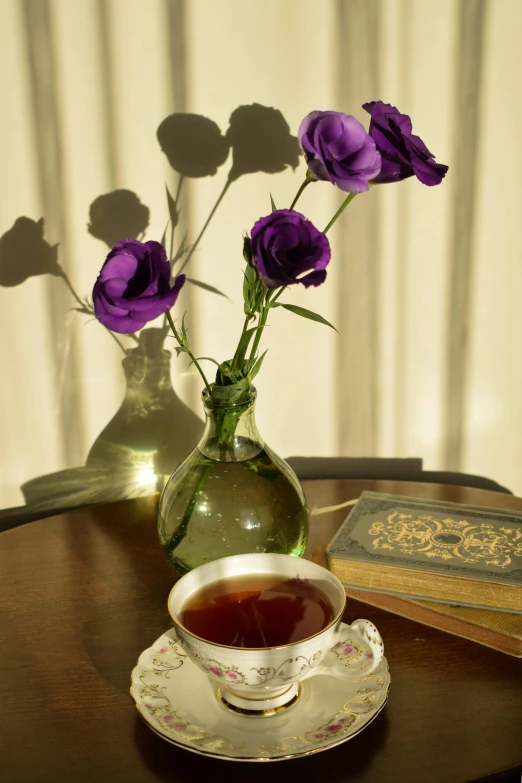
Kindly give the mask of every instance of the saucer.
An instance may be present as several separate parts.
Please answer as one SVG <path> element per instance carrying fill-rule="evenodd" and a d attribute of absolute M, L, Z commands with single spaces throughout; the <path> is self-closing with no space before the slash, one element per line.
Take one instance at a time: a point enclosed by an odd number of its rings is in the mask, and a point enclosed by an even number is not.
<path fill-rule="evenodd" d="M 349 680 L 343 680 L 327 675 L 318 675 L 301 682 L 299 697 L 293 706 L 280 714 L 268 717 L 243 716 L 230 711 L 219 698 L 221 685 L 210 678 L 189 659 L 172 628 L 141 654 L 131 676 L 131 692 L 138 710 L 151 729 L 169 742 L 196 753 L 226 760 L 259 761 L 274 761 L 295 758 L 326 750 L 351 738 L 360 732 L 379 714 L 386 702 L 390 681 L 387 662 L 385 657 L 372 674 Z M 357 669 L 361 662 L 360 640 L 352 647 L 348 634 L 341 650 L 332 647 L 323 663 L 341 663 Z"/>

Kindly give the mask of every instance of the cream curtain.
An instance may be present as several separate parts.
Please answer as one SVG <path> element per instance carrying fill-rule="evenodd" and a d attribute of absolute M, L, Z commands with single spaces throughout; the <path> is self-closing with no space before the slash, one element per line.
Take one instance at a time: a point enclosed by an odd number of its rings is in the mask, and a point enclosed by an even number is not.
<path fill-rule="evenodd" d="M 522 58 L 522 4 L 515 0 L 155 0 L 0 0 L 1 166 L 0 236 L 21 216 L 45 220 L 46 240 L 60 244 L 59 259 L 77 292 L 88 295 L 108 249 L 87 232 L 90 204 L 100 195 L 121 187 L 134 191 L 152 212 L 146 238 L 161 238 L 168 217 L 164 186 L 176 189 L 176 178 L 156 140 L 157 125 L 171 112 L 190 111 L 212 118 L 225 132 L 231 112 L 240 105 L 256 103 L 280 109 L 295 135 L 300 119 L 312 109 L 339 109 L 369 122 L 360 104 L 379 97 L 411 115 L 415 130 L 450 171 L 440 187 L 428 188 L 413 180 L 374 189 L 354 201 L 332 235 L 334 257 L 326 284 L 317 290 L 292 292 L 292 301 L 324 314 L 341 334 L 277 310 L 264 345 L 270 349 L 257 385 L 259 426 L 268 443 L 281 455 L 422 457 L 426 469 L 450 469 L 489 476 L 522 495 L 521 445 L 522 411 L 521 325 L 522 255 L 519 208 L 522 201 L 521 109 L 517 99 Z M 83 465 L 91 444 L 119 407 L 125 391 L 119 347 L 99 324 L 71 310 L 73 299 L 62 279 L 45 275 L 0 290 L 3 372 L 0 387 L 0 437 L 3 448 L 0 507 L 22 505 L 21 485 L 29 479 Z M 269 209 L 269 191 L 279 206 L 288 205 L 304 175 L 303 162 L 294 173 L 245 175 L 230 188 L 190 265 L 190 275 L 226 292 L 233 302 L 192 287 L 183 296 L 197 353 L 224 359 L 231 353 L 241 326 L 241 234 Z M 193 240 L 224 184 L 226 166 L 214 177 L 187 182 L 182 199 L 182 227 Z M 338 206 L 341 194 L 325 183 L 307 188 L 301 207 L 316 224 L 323 227 Z M 172 362 L 173 385 L 182 400 L 199 413 L 199 380 L 183 358 Z"/>

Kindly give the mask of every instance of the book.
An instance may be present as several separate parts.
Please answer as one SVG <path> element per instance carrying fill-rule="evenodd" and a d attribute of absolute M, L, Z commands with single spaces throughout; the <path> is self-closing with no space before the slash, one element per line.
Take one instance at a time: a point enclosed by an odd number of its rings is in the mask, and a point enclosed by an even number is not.
<path fill-rule="evenodd" d="M 397 496 L 364 491 L 326 549 L 328 567 L 347 588 L 388 594 L 416 600 L 426 600 L 484 609 L 522 613 L 522 513 L 454 503 Z"/>
<path fill-rule="evenodd" d="M 518 613 L 473 608 L 430 601 L 422 601 L 363 590 L 344 588 L 347 597 L 451 634 L 467 639 L 516 657 L 522 657 L 522 614 Z M 313 553 L 312 560 L 327 568 L 325 546 Z"/>

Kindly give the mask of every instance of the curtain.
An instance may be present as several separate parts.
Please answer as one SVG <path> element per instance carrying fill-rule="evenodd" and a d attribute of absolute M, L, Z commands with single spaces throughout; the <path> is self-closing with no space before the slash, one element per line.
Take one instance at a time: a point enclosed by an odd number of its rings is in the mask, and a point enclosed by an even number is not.
<path fill-rule="evenodd" d="M 422 457 L 426 469 L 447 469 L 489 476 L 521 495 L 522 370 L 518 362 L 522 340 L 519 317 L 522 270 L 518 207 L 522 200 L 522 155 L 518 137 L 522 111 L 515 100 L 521 64 L 522 8 L 518 0 L 284 0 L 0 0 L 0 84 L 4 120 L 0 125 L 0 237 L 22 216 L 43 223 L 46 241 L 55 251 L 67 278 L 47 274 L 0 286 L 3 369 L 0 390 L 0 436 L 3 447 L 0 508 L 24 504 L 23 485 L 30 480 L 83 466 L 93 443 L 119 408 L 126 392 L 121 347 L 99 323 L 72 309 L 88 295 L 109 249 L 88 231 L 91 206 L 99 196 L 122 188 L 133 192 L 151 212 L 145 238 L 160 240 L 169 216 L 164 186 L 175 194 L 179 183 L 155 137 L 161 121 L 173 112 L 190 112 L 210 118 L 225 132 L 236 107 L 256 104 L 280 110 L 295 136 L 301 119 L 312 109 L 339 109 L 369 124 L 361 103 L 382 98 L 411 116 L 415 132 L 450 170 L 440 187 L 427 188 L 414 179 L 373 189 L 355 199 L 331 233 L 333 254 L 326 284 L 315 290 L 292 291 L 291 302 L 323 314 L 340 333 L 280 310 L 274 313 L 264 341 L 268 352 L 257 386 L 259 428 L 269 444 L 282 456 Z M 302 161 L 295 172 L 245 174 L 229 187 L 187 268 L 191 277 L 224 292 L 229 299 L 187 284 L 176 312 L 186 312 L 195 354 L 225 359 L 233 352 L 242 324 L 242 234 L 270 210 L 270 193 L 279 207 L 289 205 L 306 171 Z M 230 161 L 213 176 L 183 181 L 177 237 L 194 241 L 224 186 Z M 341 202 L 342 194 L 323 182 L 307 188 L 299 205 L 317 226 L 324 227 Z M 200 378 L 183 356 L 171 362 L 172 384 L 181 401 L 201 418 Z"/>

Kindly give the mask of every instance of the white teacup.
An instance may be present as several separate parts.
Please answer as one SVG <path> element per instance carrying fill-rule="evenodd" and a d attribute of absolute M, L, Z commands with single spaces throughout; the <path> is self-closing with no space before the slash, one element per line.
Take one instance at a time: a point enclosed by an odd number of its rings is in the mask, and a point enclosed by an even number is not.
<path fill-rule="evenodd" d="M 168 601 L 168 608 L 180 640 L 189 658 L 201 669 L 220 684 L 216 694 L 231 710 L 250 715 L 271 715 L 291 706 L 299 697 L 299 682 L 319 674 L 349 679 L 368 675 L 378 666 L 383 657 L 383 642 L 375 626 L 366 620 L 360 619 L 348 626 L 341 621 L 345 606 L 345 592 L 339 580 L 326 569 L 310 561 L 286 555 L 262 553 L 232 556 L 213 561 L 198 567 L 181 578 L 171 590 Z M 287 578 L 307 580 L 325 594 L 333 607 L 333 619 L 327 627 L 310 638 L 277 647 L 239 648 L 213 643 L 191 633 L 181 622 L 182 613 L 188 601 L 203 588 L 221 580 L 239 576 L 273 574 Z M 330 649 L 336 653 L 323 662 Z M 352 654 L 355 647 L 358 655 L 342 655 L 348 651 Z"/>

